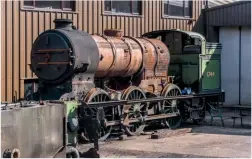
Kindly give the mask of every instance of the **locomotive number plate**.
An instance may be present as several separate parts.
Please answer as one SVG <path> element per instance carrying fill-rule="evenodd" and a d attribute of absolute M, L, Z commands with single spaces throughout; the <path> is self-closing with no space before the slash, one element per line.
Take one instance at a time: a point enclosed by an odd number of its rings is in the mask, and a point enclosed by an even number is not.
<path fill-rule="evenodd" d="M 213 72 L 207 72 L 207 77 L 211 77 L 215 76 L 215 73 Z"/>

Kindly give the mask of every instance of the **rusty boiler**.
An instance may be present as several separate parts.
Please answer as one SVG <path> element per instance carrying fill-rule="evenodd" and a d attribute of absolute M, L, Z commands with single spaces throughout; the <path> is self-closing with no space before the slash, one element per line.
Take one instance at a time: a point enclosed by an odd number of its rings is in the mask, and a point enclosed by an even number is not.
<path fill-rule="evenodd" d="M 167 72 L 170 59 L 169 52 L 166 46 L 160 41 L 155 39 L 138 38 L 123 36 L 122 30 L 109 30 L 105 30 L 103 35 L 91 35 L 97 44 L 99 52 L 100 59 L 95 77 L 102 78 L 121 77 L 133 77 L 138 76 L 133 83 L 140 86 L 143 89 L 147 91 L 159 93 L 163 87 L 160 87 L 162 80 L 167 83 Z M 116 82 L 115 80 L 113 84 L 122 85 L 122 84 L 118 78 Z"/>

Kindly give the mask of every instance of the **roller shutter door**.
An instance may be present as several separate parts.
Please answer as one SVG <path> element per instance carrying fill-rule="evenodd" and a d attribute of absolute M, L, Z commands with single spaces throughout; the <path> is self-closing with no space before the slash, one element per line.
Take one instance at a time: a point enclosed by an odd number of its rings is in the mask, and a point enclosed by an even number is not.
<path fill-rule="evenodd" d="M 242 105 L 251 105 L 251 32 L 250 28 L 241 28 L 241 32 L 238 27 L 220 27 L 219 34 L 219 41 L 223 47 L 221 58 L 221 72 L 222 78 L 221 82 L 222 88 L 226 93 L 226 101 L 224 105 L 228 106 L 241 104 Z"/>
<path fill-rule="evenodd" d="M 251 105 L 251 29 L 248 27 L 243 27 L 241 30 L 241 75 L 241 90 L 240 101 L 242 105 Z"/>
<path fill-rule="evenodd" d="M 231 28 L 221 27 L 219 33 L 219 41 L 222 45 L 221 64 L 221 85 L 226 94 L 226 100 L 225 105 L 230 105 L 239 104 L 239 48 L 238 44 L 239 40 L 239 31 L 238 27 L 236 28 Z"/>

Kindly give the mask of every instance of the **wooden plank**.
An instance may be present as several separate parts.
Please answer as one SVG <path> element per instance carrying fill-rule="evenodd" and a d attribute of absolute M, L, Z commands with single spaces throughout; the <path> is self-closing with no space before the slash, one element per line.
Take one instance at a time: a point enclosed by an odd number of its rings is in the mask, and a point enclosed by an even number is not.
<path fill-rule="evenodd" d="M 140 26 L 138 26 L 142 28 L 141 29 L 140 33 L 141 35 L 145 33 L 145 29 L 144 20 L 146 15 L 145 14 L 145 5 L 146 1 L 142 1 L 142 10 L 143 18 L 141 18 L 140 22 Z"/>
<path fill-rule="evenodd" d="M 7 16 L 6 14 L 7 22 L 6 30 L 7 34 L 6 40 L 7 44 L 6 43 L 7 51 L 7 63 L 6 67 L 7 71 L 7 90 L 7 101 L 11 101 L 12 99 L 13 87 L 12 83 L 13 84 L 13 51 L 13 36 L 12 38 L 13 30 L 13 25 L 12 20 L 13 22 L 13 18 L 12 9 L 13 11 L 12 5 L 12 1 L 7 1 L 7 8 L 6 6 L 7 12 Z"/>
<path fill-rule="evenodd" d="M 181 21 L 183 21 L 181 19 L 177 19 L 177 25 L 178 27 L 177 28 L 182 30 L 182 26 L 181 23 L 182 25 Z"/>
<path fill-rule="evenodd" d="M 171 19 L 168 19 L 168 28 L 171 29 L 173 28 L 173 21 L 175 20 Z"/>
<path fill-rule="evenodd" d="M 116 16 L 112 16 L 112 20 L 111 24 L 112 22 L 112 27 L 110 28 L 115 29 L 116 29 Z"/>
<path fill-rule="evenodd" d="M 56 18 L 59 19 L 63 18 L 62 17 L 62 13 L 56 12 L 58 13 L 54 13 L 56 14 Z"/>
<path fill-rule="evenodd" d="M 173 22 L 174 24 L 174 20 L 170 20 L 169 23 L 169 29 L 173 29 L 173 24 L 174 26 Z"/>
<path fill-rule="evenodd" d="M 187 30 L 188 32 L 188 20 L 184 20 L 184 30 Z"/>
<path fill-rule="evenodd" d="M 156 30 L 157 18 L 156 17 L 158 16 L 156 16 L 158 13 L 156 9 L 156 1 L 152 1 L 152 31 Z"/>
<path fill-rule="evenodd" d="M 73 21 L 73 25 L 76 25 L 76 21 L 73 20 L 73 14 L 69 13 L 71 14 L 66 14 L 67 18 Z M 63 15 L 64 15 L 64 14 L 63 13 Z"/>
<path fill-rule="evenodd" d="M 107 27 L 108 29 L 112 29 L 112 16 L 107 16 Z"/>
<path fill-rule="evenodd" d="M 144 16 L 144 20 L 143 25 L 145 26 L 144 30 L 144 34 L 146 32 L 149 32 L 148 21 L 149 16 L 148 18 L 149 14 L 148 10 L 149 2 L 150 1 L 145 1 L 144 10 L 145 10 L 144 13 L 145 13 Z"/>
<path fill-rule="evenodd" d="M 96 33 L 102 34 L 103 33 L 103 29 L 102 24 L 103 26 L 102 17 L 102 13 L 103 11 L 102 6 L 102 2 L 100 1 L 98 1 L 97 6 L 98 4 L 97 8 L 98 6 L 97 11 L 98 11 L 97 14 L 98 19 L 97 22 L 98 28 L 98 32 Z"/>
<path fill-rule="evenodd" d="M 94 34 L 98 33 L 98 4 L 97 6 L 98 2 L 97 1 L 93 1 L 93 7 L 92 5 L 93 9 L 93 30 L 94 28 L 93 33 L 96 33 Z"/>
<path fill-rule="evenodd" d="M 120 18 L 118 15 L 116 18 L 116 29 L 121 29 L 120 23 L 121 25 Z"/>
<path fill-rule="evenodd" d="M 52 12 L 50 12 L 50 16 L 51 22 L 50 21 L 51 27 L 51 29 L 54 29 L 55 27 L 55 23 L 53 22 L 56 18 L 56 13 Z"/>
<path fill-rule="evenodd" d="M 50 19 L 50 13 L 46 12 L 45 14 L 45 18 L 44 22 L 45 26 L 45 30 L 49 30 L 50 28 L 50 22 L 51 24 Z"/>
<path fill-rule="evenodd" d="M 129 28 L 129 21 L 128 17 L 124 17 L 124 27 L 125 35 L 128 36 L 129 36 L 129 30 L 128 32 Z"/>
<path fill-rule="evenodd" d="M 199 7 L 200 1 L 196 1 L 196 9 L 195 7 L 196 11 L 196 19 L 197 21 L 200 14 L 200 5 Z"/>
<path fill-rule="evenodd" d="M 133 36 L 133 29 L 134 31 L 133 24 L 133 19 L 132 21 L 133 17 L 129 17 L 128 30 L 128 34 L 129 36 Z"/>
<path fill-rule="evenodd" d="M 180 20 L 180 26 L 181 30 L 184 30 L 184 21 L 186 20 Z"/>
<path fill-rule="evenodd" d="M 19 45 L 20 53 L 20 76 L 19 78 L 21 79 L 26 77 L 25 70 L 25 65 L 26 57 L 25 53 L 26 49 L 25 50 L 26 46 L 26 42 L 25 44 L 26 38 L 26 31 L 25 22 L 26 20 L 25 15 L 25 11 L 20 11 L 20 28 L 19 26 L 20 32 L 19 30 L 20 38 L 20 47 Z M 23 98 L 24 96 L 24 81 L 22 80 L 20 80 L 20 98 Z"/>
<path fill-rule="evenodd" d="M 137 23 L 137 18 L 135 16 L 133 19 L 133 36 L 136 37 L 137 37 L 138 28 Z"/>
<path fill-rule="evenodd" d="M 88 32 L 88 22 L 89 24 L 88 17 L 88 6 L 87 5 L 88 1 L 84 1 L 82 2 L 83 4 L 83 21 L 82 19 L 83 25 L 83 31 Z"/>
<path fill-rule="evenodd" d="M 190 31 L 190 25 L 192 24 L 188 24 L 189 20 L 187 20 L 186 23 L 186 30 L 189 31 Z"/>
<path fill-rule="evenodd" d="M 88 20 L 87 19 L 88 26 L 88 30 L 87 30 L 89 34 L 92 34 L 93 32 L 93 13 L 92 15 L 93 10 L 92 5 L 93 1 L 89 1 L 87 2 L 88 6 L 87 5 L 88 9 L 87 7 L 88 10 L 88 14 L 87 12 L 88 16 L 87 18 Z"/>
<path fill-rule="evenodd" d="M 163 22 L 164 22 L 164 18 L 162 18 L 164 9 L 164 6 L 162 1 L 159 1 L 159 4 L 161 8 L 159 9 L 161 10 L 160 17 L 161 15 L 160 19 L 161 17 L 160 24 L 160 30 L 164 29 Z"/>
<path fill-rule="evenodd" d="M 34 18 L 33 21 L 33 36 L 32 45 L 34 41 L 35 41 L 39 34 L 40 34 L 45 31 L 45 12 L 40 12 L 39 11 L 38 16 L 34 14 L 33 17 Z M 32 76 L 33 78 L 36 77 L 35 73 L 33 72 L 32 71 Z M 38 25 L 38 26 L 35 25 L 39 24 Z"/>
<path fill-rule="evenodd" d="M 167 24 L 169 20 L 168 19 L 164 19 L 163 25 L 164 29 L 168 29 L 168 28 Z"/>
<path fill-rule="evenodd" d="M 196 5 L 197 1 L 192 1 L 192 18 L 195 19 L 196 19 Z"/>
<path fill-rule="evenodd" d="M 124 36 L 125 34 L 125 30 L 124 17 L 122 15 L 120 18 L 120 27 L 123 32 Z"/>
<path fill-rule="evenodd" d="M 78 16 L 77 14 L 78 21 L 77 28 L 81 30 L 83 30 L 83 24 L 82 20 L 84 19 L 82 19 L 83 13 L 83 6 L 82 5 L 83 1 L 76 1 L 76 6 L 77 12 L 79 12 Z"/>
<path fill-rule="evenodd" d="M 77 27 L 78 25 L 78 14 L 68 14 L 68 16 L 71 20 L 72 18 L 73 24 L 73 25 Z"/>
<path fill-rule="evenodd" d="M 62 16 L 63 19 L 70 19 L 67 14 L 68 13 L 63 13 Z"/>
<path fill-rule="evenodd" d="M 156 26 L 156 30 L 160 30 L 160 26 L 161 14 L 162 10 L 160 9 L 160 5 L 159 1 L 155 1 L 156 5 L 156 12 L 157 10 L 156 19 L 157 19 Z"/>
<path fill-rule="evenodd" d="M 6 53 L 7 55 L 6 48 L 6 40 L 1 40 L 1 101 L 7 101 L 7 96 L 6 77 L 7 77 L 6 72 Z M 8 2 L 4 1 L 1 1 L 1 35 L 7 37 L 6 26 L 6 3 Z"/>
<path fill-rule="evenodd" d="M 108 28 L 108 22 L 107 24 L 108 20 L 107 22 L 107 16 L 103 16 L 102 21 L 103 27 L 102 34 L 104 30 Z"/>
<path fill-rule="evenodd" d="M 30 62 L 30 57 L 32 42 L 32 25 L 33 27 L 32 22 L 32 12 L 27 12 L 26 15 L 26 28 L 27 28 L 26 32 L 27 30 L 26 35 L 26 52 L 25 50 L 26 58 L 26 64 L 25 62 L 26 70 L 26 78 L 30 78 L 32 77 L 32 73 L 29 66 Z"/>
<path fill-rule="evenodd" d="M 152 23 L 153 19 L 152 18 L 153 16 L 152 7 L 153 9 L 152 5 L 152 1 L 147 1 L 148 5 L 148 15 L 147 19 L 148 25 L 148 32 L 152 31 Z"/>
<path fill-rule="evenodd" d="M 180 29 L 179 23 L 179 19 L 174 19 L 174 28 L 176 29 Z"/>
<path fill-rule="evenodd" d="M 137 31 L 138 29 L 137 33 L 137 37 L 140 37 L 142 35 L 141 32 L 141 28 L 140 23 L 141 25 L 141 19 L 143 19 L 138 17 L 137 20 Z"/>
<path fill-rule="evenodd" d="M 19 1 L 14 1 L 13 4 L 14 4 L 13 9 L 13 42 L 13 59 L 13 78 L 14 86 L 13 91 L 15 98 L 15 99 L 19 99 L 20 95 L 19 88 L 19 83 L 20 77 L 19 79 L 20 70 L 19 66 L 20 64 L 19 43 L 19 25 L 20 27 L 19 20 Z"/>
<path fill-rule="evenodd" d="M 44 23 L 43 25 L 43 20 L 44 22 L 42 12 L 38 13 L 39 12 L 32 12 L 32 17 L 31 21 L 32 27 L 31 25 L 32 29 L 31 33 L 32 35 L 31 34 L 32 38 L 32 44 L 34 40 L 35 42 L 35 40 L 40 32 L 42 33 L 44 29 L 43 30 Z"/>
<path fill-rule="evenodd" d="M 178 24 L 178 19 L 173 19 L 173 28 L 175 29 L 179 29 Z"/>

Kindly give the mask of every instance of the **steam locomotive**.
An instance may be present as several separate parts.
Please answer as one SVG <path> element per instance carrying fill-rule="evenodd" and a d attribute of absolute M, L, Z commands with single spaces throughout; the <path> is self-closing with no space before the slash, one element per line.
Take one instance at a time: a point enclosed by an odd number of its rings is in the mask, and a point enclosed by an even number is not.
<path fill-rule="evenodd" d="M 83 119 L 88 116 L 99 119 L 99 140 L 105 140 L 114 131 L 121 131 L 131 136 L 141 134 L 148 123 L 156 123 L 161 124 L 169 128 L 176 128 L 180 125 L 181 121 L 191 119 L 199 125 L 205 119 L 206 104 L 219 104 L 219 102 L 224 102 L 224 93 L 221 89 L 220 82 L 220 61 L 221 45 L 216 43 L 206 43 L 205 38 L 201 35 L 197 33 L 178 30 L 165 30 L 149 32 L 138 38 L 123 35 L 122 31 L 114 29 L 109 29 L 105 30 L 103 35 L 91 35 L 83 31 L 78 30 L 72 25 L 72 21 L 67 19 L 55 19 L 55 29 L 48 30 L 40 34 L 33 44 L 31 52 L 31 70 L 35 73 L 39 80 L 38 86 L 35 91 L 26 96 L 26 99 L 39 101 L 54 100 L 60 100 L 67 104 L 67 123 L 68 131 L 72 133 L 74 132 L 86 140 L 90 140 Z M 76 137 L 70 142 L 76 142 Z"/>
<path fill-rule="evenodd" d="M 88 33 L 78 30 L 73 26 L 71 20 L 63 19 L 55 19 L 55 24 L 56 28 L 52 30 L 47 30 L 38 36 L 33 45 L 31 53 L 31 68 L 40 81 L 38 95 L 41 101 L 51 99 L 55 100 L 60 99 L 64 101 L 72 101 L 70 100 L 82 101 L 87 104 L 102 102 L 118 101 L 123 100 L 132 101 L 136 100 L 140 101 L 129 105 L 118 105 L 118 107 L 105 107 L 102 109 L 92 108 L 85 114 L 91 114 L 91 112 L 97 116 L 104 116 L 100 137 L 102 139 L 106 139 L 114 128 L 115 130 L 118 126 L 123 129 L 129 135 L 136 135 L 142 132 L 146 124 L 151 121 L 158 121 L 170 128 L 175 128 L 179 126 L 183 118 L 187 120 L 195 109 L 197 117 L 193 118 L 196 123 L 201 123 L 204 118 L 206 94 L 217 93 L 217 96 L 206 97 L 209 102 L 216 102 L 223 99 L 223 93 L 220 89 L 220 59 L 221 45 L 214 43 L 206 43 L 204 37 L 198 33 L 176 30 L 160 31 L 156 31 L 144 34 L 142 37 L 138 38 L 123 36 L 121 30 L 105 30 L 103 35 L 89 35 Z M 183 100 L 174 99 L 155 102 L 141 102 L 145 99 L 163 97 L 174 97 L 191 94 L 201 94 L 200 98 L 187 98 Z"/>

